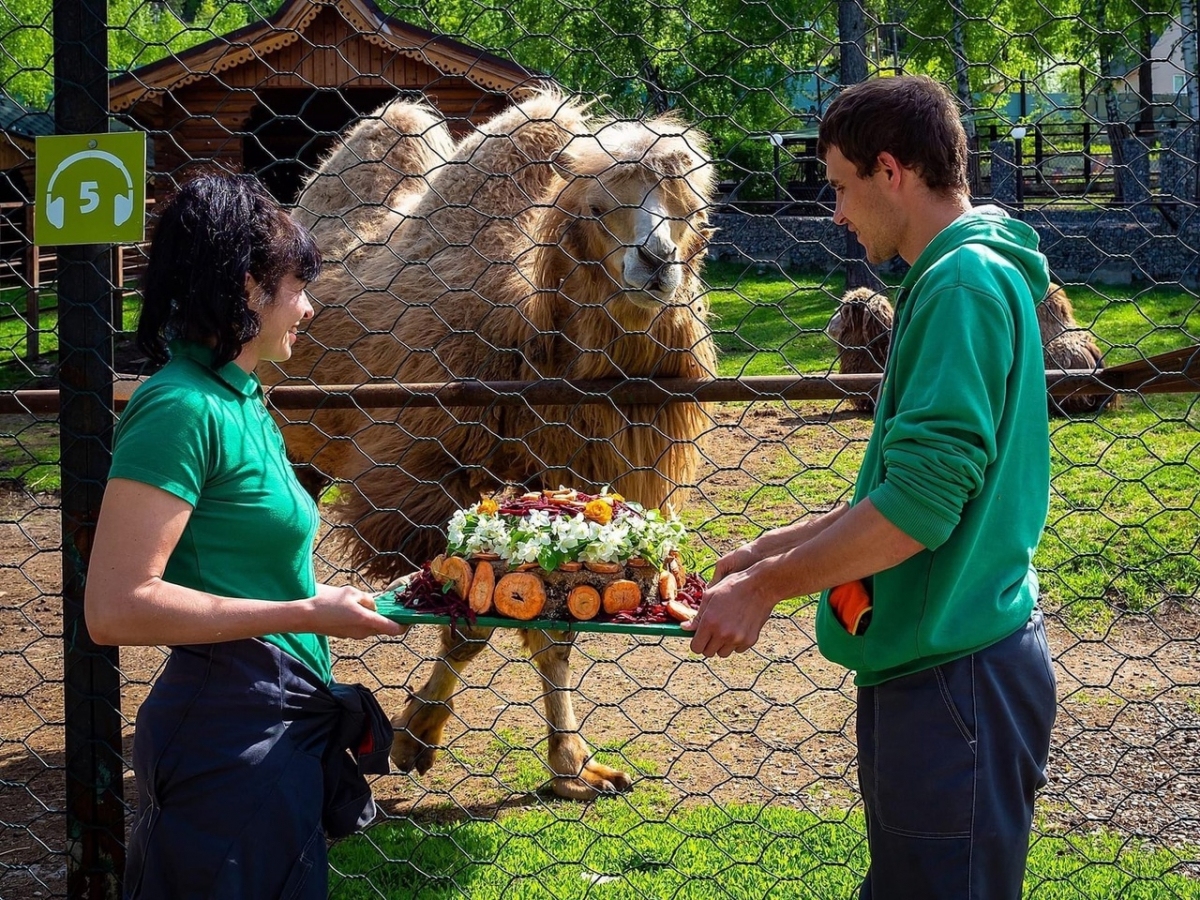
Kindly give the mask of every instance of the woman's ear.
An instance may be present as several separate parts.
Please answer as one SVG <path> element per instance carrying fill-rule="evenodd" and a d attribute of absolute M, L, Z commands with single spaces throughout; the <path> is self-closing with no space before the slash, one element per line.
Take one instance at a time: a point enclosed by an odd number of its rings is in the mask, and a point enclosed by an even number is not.
<path fill-rule="evenodd" d="M 253 307 L 261 307 L 264 303 L 265 298 L 258 281 L 248 272 L 245 277 L 245 296 L 248 303 Z"/>

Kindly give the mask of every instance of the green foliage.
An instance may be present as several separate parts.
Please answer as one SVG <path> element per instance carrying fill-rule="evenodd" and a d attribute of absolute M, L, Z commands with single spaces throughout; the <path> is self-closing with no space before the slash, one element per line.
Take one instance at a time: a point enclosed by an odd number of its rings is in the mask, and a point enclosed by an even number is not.
<path fill-rule="evenodd" d="M 143 0 L 108 0 L 109 68 L 115 74 L 154 62 L 236 29 L 276 9 L 279 1 L 268 4 L 242 1 L 200 0 L 177 5 Z M 0 88 L 10 96 L 33 109 L 47 109 L 53 93 L 53 37 L 52 0 L 5 0 L 0 6 Z"/>

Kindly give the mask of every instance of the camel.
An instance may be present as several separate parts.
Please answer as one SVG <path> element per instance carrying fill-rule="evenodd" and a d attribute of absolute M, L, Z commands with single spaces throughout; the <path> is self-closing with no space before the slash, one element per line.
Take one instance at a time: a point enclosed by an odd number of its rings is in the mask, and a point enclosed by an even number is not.
<path fill-rule="evenodd" d="M 826 327 L 826 334 L 839 345 L 839 371 L 843 374 L 866 374 L 883 372 L 890 346 L 893 310 L 886 296 L 868 288 L 859 288 L 846 292 Z M 1103 369 L 1102 355 L 1091 332 L 1076 323 L 1071 302 L 1062 286 L 1051 282 L 1046 296 L 1035 306 L 1046 369 Z M 1048 408 L 1052 416 L 1099 412 L 1113 399 L 1111 395 L 1081 395 L 1048 398 Z M 868 396 L 851 398 L 850 403 L 855 409 L 870 415 L 874 413 L 877 391 Z"/>
<path fill-rule="evenodd" d="M 1046 369 L 1081 369 L 1097 371 L 1103 369 L 1102 354 L 1092 334 L 1076 322 L 1071 302 L 1061 285 L 1052 282 L 1045 297 L 1036 307 L 1037 317 L 1042 339 Z M 1096 394 L 1072 394 L 1067 396 L 1050 398 L 1050 413 L 1066 416 L 1099 412 L 1114 399 L 1114 395 Z"/>
<path fill-rule="evenodd" d="M 711 233 L 706 217 L 715 179 L 704 137 L 671 114 L 640 121 L 609 121 L 593 115 L 587 104 L 545 90 L 507 109 L 456 143 L 430 108 L 399 100 L 351 130 L 306 186 L 298 203 L 333 262 L 310 291 L 318 311 L 283 371 L 263 371 L 264 381 L 300 380 L 321 383 L 570 380 L 714 376 L 717 367 L 699 275 Z M 698 440 L 712 424 L 707 410 L 695 401 L 641 406 L 598 405 L 441 407 L 393 411 L 329 410 L 283 417 L 281 425 L 291 458 L 340 484 L 334 531 L 342 557 L 368 579 L 391 580 L 443 551 L 445 525 L 454 511 L 508 486 L 600 488 L 605 485 L 651 509 L 694 481 L 699 458 Z M 552 788 L 561 797 L 583 800 L 632 787 L 628 775 L 595 762 L 577 729 L 570 690 L 569 656 L 574 632 L 520 631 L 544 683 Z M 397 718 L 392 757 L 399 770 L 426 772 L 436 757 L 461 672 L 489 641 L 490 629 L 446 626 L 432 675 Z M 375 162 L 363 184 L 339 180 L 339 167 Z"/>
<path fill-rule="evenodd" d="M 824 332 L 841 347 L 838 357 L 839 368 L 842 374 L 861 374 L 882 373 L 890 347 L 891 331 L 893 323 L 893 310 L 886 296 L 868 287 L 859 287 L 846 292 L 841 299 L 838 309 L 827 325 Z M 877 387 L 868 394 L 852 396 L 849 401 L 851 408 L 869 415 L 874 415 L 878 392 Z"/>

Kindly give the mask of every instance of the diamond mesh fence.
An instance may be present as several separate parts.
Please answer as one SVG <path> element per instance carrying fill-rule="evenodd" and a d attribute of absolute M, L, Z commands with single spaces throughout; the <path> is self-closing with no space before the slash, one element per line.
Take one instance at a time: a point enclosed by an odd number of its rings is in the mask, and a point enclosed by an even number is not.
<path fill-rule="evenodd" d="M 132 341 L 147 246 L 34 248 L 35 139 L 46 134 L 114 130 L 146 133 L 148 215 L 193 173 L 214 167 L 254 173 L 318 238 L 327 266 L 309 291 L 319 311 L 287 364 L 260 371 L 302 482 L 321 499 L 318 577 L 378 589 L 444 551 L 451 514 L 503 488 L 611 490 L 677 512 L 689 531 L 683 567 L 708 576 L 717 557 L 763 532 L 847 502 L 867 443 L 901 261 L 869 269 L 853 236 L 836 227 L 815 143 L 819 118 L 844 85 L 904 73 L 929 73 L 962 101 L 974 202 L 999 204 L 1037 229 L 1057 286 L 1039 307 L 1048 381 L 1052 456 L 1050 516 L 1036 559 L 1060 695 L 1047 783 L 1039 796 L 1025 891 L 1032 898 L 1200 897 L 1200 625 L 1197 245 L 1197 31 L 1193 4 L 1072 1 L 1037 4 L 656 2 L 374 3 L 370 0 L 62 2 L 6 0 L 0 7 L 0 785 L 0 898 L 119 896 L 126 823 L 136 795 L 128 762 L 135 716 L 169 651 L 94 646 L 80 620 L 84 574 L 116 416 L 149 365 Z M 330 897 L 853 897 L 869 862 L 856 767 L 853 676 L 817 653 L 811 596 L 780 606 L 750 652 L 706 663 L 674 635 L 415 626 L 404 638 L 334 642 L 336 679 L 365 684 L 400 722 L 396 772 L 373 782 L 382 815 L 370 829 L 331 847 Z"/>

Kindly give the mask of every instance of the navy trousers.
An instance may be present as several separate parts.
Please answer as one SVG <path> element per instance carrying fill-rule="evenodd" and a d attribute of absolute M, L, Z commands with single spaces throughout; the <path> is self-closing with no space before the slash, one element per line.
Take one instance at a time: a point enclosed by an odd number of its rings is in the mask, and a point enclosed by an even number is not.
<path fill-rule="evenodd" d="M 860 785 L 866 811 L 870 862 L 859 900 L 1017 900 L 1021 898 L 1036 790 L 1043 786 L 1056 705 L 1055 680 L 1041 612 L 1036 609 L 1028 623 L 1009 637 L 973 655 L 925 671 L 859 690 L 857 721 Z"/>
<path fill-rule="evenodd" d="M 328 889 L 326 832 L 340 836 L 366 824 L 376 812 L 362 771 L 385 771 L 391 728 L 370 694 L 357 686 L 325 685 L 305 666 L 267 641 L 247 640 L 219 644 L 176 647 L 137 716 L 133 753 L 139 802 L 129 838 L 124 888 L 125 900 L 326 900 Z"/>

